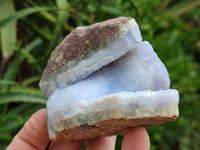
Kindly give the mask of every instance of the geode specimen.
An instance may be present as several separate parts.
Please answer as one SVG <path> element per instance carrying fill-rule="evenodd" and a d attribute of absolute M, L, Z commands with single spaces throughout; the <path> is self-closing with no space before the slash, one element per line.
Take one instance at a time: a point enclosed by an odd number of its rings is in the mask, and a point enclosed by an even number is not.
<path fill-rule="evenodd" d="M 44 95 L 48 97 L 47 107 L 48 121 L 48 128 L 50 139 L 62 140 L 69 142 L 94 138 L 96 137 L 113 135 L 121 133 L 129 127 L 142 126 L 147 127 L 162 124 L 162 123 L 172 121 L 178 117 L 178 109 L 179 95 L 177 90 L 169 89 L 170 85 L 170 81 L 168 73 L 164 65 L 153 50 L 152 46 L 147 42 L 142 40 L 139 28 L 134 19 L 127 17 L 120 17 L 99 23 L 94 24 L 90 26 L 79 27 L 69 34 L 52 53 L 47 65 L 43 73 L 40 83 L 40 87 Z"/>

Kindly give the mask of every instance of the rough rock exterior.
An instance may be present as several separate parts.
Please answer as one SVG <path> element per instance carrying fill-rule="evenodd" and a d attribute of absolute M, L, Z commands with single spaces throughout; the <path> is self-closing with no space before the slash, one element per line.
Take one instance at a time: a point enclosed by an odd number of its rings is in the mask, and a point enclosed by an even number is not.
<path fill-rule="evenodd" d="M 156 117 L 141 118 L 129 119 L 118 119 L 106 120 L 92 125 L 78 126 L 75 127 L 70 129 L 66 129 L 61 132 L 57 134 L 55 140 L 62 142 L 70 142 L 81 141 L 91 139 L 102 136 L 108 136 L 120 134 L 124 132 L 128 128 L 141 126 L 144 127 L 148 127 L 163 124 L 161 123 L 173 121 L 177 118 L 177 116 L 169 117 L 164 117 L 158 116 Z"/>
<path fill-rule="evenodd" d="M 56 48 L 52 53 L 47 65 L 47 66 L 44 71 L 42 77 L 43 78 L 47 76 L 54 71 L 63 65 L 74 59 L 85 52 L 86 51 L 91 47 L 97 44 L 111 36 L 118 30 L 126 23 L 132 18 L 126 17 L 119 17 L 115 19 L 112 19 L 102 22 L 94 24 L 90 26 L 78 27 L 63 40 Z"/>

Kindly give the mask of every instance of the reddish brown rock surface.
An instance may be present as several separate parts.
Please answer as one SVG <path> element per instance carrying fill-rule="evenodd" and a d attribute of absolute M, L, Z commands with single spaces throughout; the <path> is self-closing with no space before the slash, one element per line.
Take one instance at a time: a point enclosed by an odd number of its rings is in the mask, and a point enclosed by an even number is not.
<path fill-rule="evenodd" d="M 71 33 L 67 36 L 65 38 L 56 48 L 52 53 L 47 65 L 47 66 L 44 71 L 42 77 L 43 78 L 63 65 L 76 58 L 80 55 L 87 51 L 87 50 L 93 46 L 97 45 L 97 44 L 111 36 L 118 30 L 126 23 L 132 18 L 126 17 L 117 17 L 119 18 L 112 19 L 102 22 L 94 24 L 90 26 L 78 27 Z"/>
<path fill-rule="evenodd" d="M 144 127 L 148 127 L 156 125 L 159 125 L 165 122 L 169 122 L 174 120 L 178 117 L 177 116 L 169 117 L 162 117 L 159 116 L 155 117 L 142 118 L 128 119 L 114 119 L 102 121 L 98 123 L 92 124 L 94 125 L 89 125 L 77 126 L 73 128 L 69 129 L 66 129 L 59 133 L 57 133 L 56 138 L 55 140 L 63 142 L 70 142 L 86 140 L 91 139 L 102 136 L 107 136 L 116 135 L 124 132 L 127 128 L 140 126 Z"/>

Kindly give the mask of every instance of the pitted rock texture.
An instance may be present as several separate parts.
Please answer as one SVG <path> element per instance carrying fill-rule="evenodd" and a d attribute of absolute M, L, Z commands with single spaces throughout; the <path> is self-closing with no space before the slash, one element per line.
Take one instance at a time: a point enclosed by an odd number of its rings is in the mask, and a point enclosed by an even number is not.
<path fill-rule="evenodd" d="M 59 141 L 60 142 L 64 142 L 68 143 L 69 142 L 82 141 L 91 139 L 103 136 L 110 136 L 120 134 L 125 132 L 127 130 L 126 129 L 134 127 L 148 127 L 162 124 L 165 122 L 169 122 L 174 121 L 177 117 L 178 116 L 166 117 L 157 116 L 157 117 L 140 118 L 128 119 L 115 119 L 107 120 L 96 123 L 92 125 L 87 125 L 77 126 L 73 128 L 69 129 L 66 129 L 61 132 L 57 134 L 55 140 Z"/>
<path fill-rule="evenodd" d="M 47 66 L 44 71 L 42 77 L 43 78 L 63 65 L 76 58 L 80 55 L 87 51 L 87 50 L 93 46 L 97 45 L 97 44 L 113 35 L 118 30 L 132 18 L 129 17 L 117 17 L 119 18 L 112 19 L 102 22 L 94 24 L 90 26 L 78 27 L 72 32 L 67 36 L 65 38 L 56 48 L 52 53 L 47 65 Z"/>

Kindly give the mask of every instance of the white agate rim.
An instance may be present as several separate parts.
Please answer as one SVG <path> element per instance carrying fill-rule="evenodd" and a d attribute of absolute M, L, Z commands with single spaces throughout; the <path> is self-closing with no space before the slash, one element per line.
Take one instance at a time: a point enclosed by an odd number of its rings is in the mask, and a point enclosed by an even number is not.
<path fill-rule="evenodd" d="M 120 119 L 124 118 L 127 119 L 155 117 L 159 116 L 160 117 L 171 117 L 179 115 L 178 107 L 179 99 L 179 95 L 177 90 L 170 89 L 168 90 L 153 91 L 147 90 L 148 91 L 128 92 L 121 92 L 102 97 L 95 100 L 91 102 L 85 103 L 81 103 L 72 107 L 66 108 L 58 111 L 56 106 L 49 106 L 47 103 L 47 109 L 52 111 L 48 111 L 48 118 L 51 118 L 53 120 L 49 120 L 48 125 L 49 131 L 49 135 L 51 139 L 55 138 L 56 133 L 63 131 L 64 129 L 68 129 L 76 126 L 85 125 L 83 124 L 91 125 L 105 120 L 114 119 Z"/>

